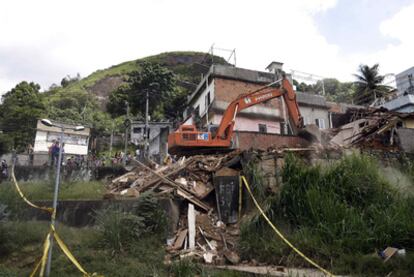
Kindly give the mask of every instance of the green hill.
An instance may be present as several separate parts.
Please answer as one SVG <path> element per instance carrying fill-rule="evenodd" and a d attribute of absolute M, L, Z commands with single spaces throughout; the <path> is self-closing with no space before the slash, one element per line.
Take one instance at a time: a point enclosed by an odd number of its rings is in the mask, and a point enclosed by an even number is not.
<path fill-rule="evenodd" d="M 106 69 L 98 70 L 86 77 L 63 88 L 61 92 L 85 91 L 96 95 L 103 108 L 104 107 L 110 93 L 122 84 L 127 74 L 135 70 L 139 70 L 139 62 L 145 61 L 162 65 L 174 72 L 178 80 L 178 85 L 190 91 L 198 84 L 201 74 L 206 71 L 213 62 L 219 64 L 228 64 L 223 58 L 200 52 L 167 52 L 160 54 L 122 63 L 117 65 L 112 66 Z"/>

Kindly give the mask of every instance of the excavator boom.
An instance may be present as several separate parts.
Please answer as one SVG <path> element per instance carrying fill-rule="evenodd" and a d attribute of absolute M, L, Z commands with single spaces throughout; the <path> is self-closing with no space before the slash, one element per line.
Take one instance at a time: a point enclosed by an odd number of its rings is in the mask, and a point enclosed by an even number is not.
<path fill-rule="evenodd" d="M 196 150 L 217 149 L 227 149 L 231 147 L 234 129 L 235 120 L 238 113 L 247 108 L 281 96 L 286 104 L 289 115 L 290 125 L 295 135 L 304 128 L 303 120 L 296 99 L 296 95 L 289 81 L 285 77 L 283 79 L 270 84 L 259 89 L 239 96 L 229 104 L 224 113 L 215 135 L 210 132 L 199 131 L 194 125 L 181 125 L 178 130 L 168 136 L 168 140 L 169 152 L 174 154 Z"/>

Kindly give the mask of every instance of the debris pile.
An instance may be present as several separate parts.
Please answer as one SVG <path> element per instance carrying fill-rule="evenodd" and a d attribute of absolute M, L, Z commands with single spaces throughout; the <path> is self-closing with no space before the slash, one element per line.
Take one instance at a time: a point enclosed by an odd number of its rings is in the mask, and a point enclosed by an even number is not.
<path fill-rule="evenodd" d="M 225 224 L 219 220 L 216 214 L 212 213 L 204 213 L 195 211 L 194 206 L 189 204 L 187 212 L 187 216 L 182 216 L 179 223 L 179 228 L 174 238 L 170 240 L 167 250 L 170 254 L 170 258 L 174 258 L 178 256 L 182 258 L 190 257 L 198 259 L 208 264 L 215 264 L 222 265 L 228 262 L 232 264 L 238 264 L 240 260 L 239 256 L 234 250 L 239 234 L 239 226 L 236 224 Z"/>
<path fill-rule="evenodd" d="M 238 176 L 239 171 L 228 167 L 240 158 L 240 151 L 234 151 L 226 154 L 216 155 L 200 155 L 188 157 L 183 157 L 174 163 L 163 165 L 155 164 L 148 166 L 137 161 L 138 166 L 129 172 L 112 180 L 108 186 L 108 192 L 105 198 L 128 197 L 137 197 L 146 190 L 151 190 L 160 195 L 171 195 L 188 201 L 188 205 L 183 206 L 175 234 L 169 239 L 167 249 L 171 258 L 177 258 L 192 257 L 204 261 L 205 263 L 222 265 L 226 262 L 233 264 L 239 264 L 240 258 L 234 250 L 240 227 L 236 224 L 225 224 L 220 216 L 219 208 L 213 209 L 218 196 L 211 193 L 216 189 L 213 183 L 214 176 Z"/>
<path fill-rule="evenodd" d="M 414 148 L 411 138 L 414 133 L 414 129 L 405 128 L 406 126 L 414 122 L 414 113 L 400 113 L 387 111 L 383 109 L 377 109 L 372 111 L 358 111 L 353 119 L 355 120 L 340 127 L 330 141 L 332 143 L 341 147 L 347 147 L 354 146 L 367 148 L 380 149 L 391 151 L 397 151 L 401 150 L 407 152 L 412 152 Z"/>
<path fill-rule="evenodd" d="M 141 193 L 151 189 L 155 192 L 163 194 L 168 193 L 173 193 L 189 201 L 205 211 L 209 211 L 211 207 L 209 204 L 203 201 L 214 189 L 212 181 L 213 172 L 214 173 L 225 167 L 226 163 L 238 156 L 241 152 L 235 151 L 224 155 L 200 155 L 180 158 L 177 162 L 162 166 L 154 164 L 153 168 L 148 167 L 142 163 L 137 161 L 138 165 L 135 169 L 123 175 L 112 180 L 108 187 L 108 191 L 107 198 L 113 198 L 117 196 L 132 196 L 137 197 Z"/>

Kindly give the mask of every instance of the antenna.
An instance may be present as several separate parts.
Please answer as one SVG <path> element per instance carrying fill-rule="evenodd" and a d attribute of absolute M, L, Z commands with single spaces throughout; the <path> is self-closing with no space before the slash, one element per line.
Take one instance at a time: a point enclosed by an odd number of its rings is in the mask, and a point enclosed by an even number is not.
<path fill-rule="evenodd" d="M 326 79 L 326 77 L 325 77 L 311 73 L 309 73 L 297 70 L 291 69 L 292 80 L 296 78 L 298 78 L 295 80 L 308 81 L 316 84 L 319 80 L 321 82 L 322 88 L 322 95 L 325 95 L 325 88 L 324 79 Z"/>
<path fill-rule="evenodd" d="M 211 57 L 212 65 L 214 62 L 214 54 L 215 52 L 217 56 L 217 52 L 222 53 L 227 53 L 224 55 L 219 55 L 221 56 L 229 63 L 236 67 L 236 49 L 227 49 L 223 48 L 215 47 L 215 44 L 213 43 L 210 48 L 208 53 L 212 56 Z M 225 56 L 228 55 L 228 57 L 226 60 Z"/>

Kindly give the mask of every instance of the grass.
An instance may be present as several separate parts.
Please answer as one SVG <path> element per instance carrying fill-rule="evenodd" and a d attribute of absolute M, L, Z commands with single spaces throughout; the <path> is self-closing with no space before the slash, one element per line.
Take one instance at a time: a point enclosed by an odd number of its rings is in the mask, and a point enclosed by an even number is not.
<path fill-rule="evenodd" d="M 91 181 L 87 182 L 83 181 L 76 181 L 74 182 L 62 182 L 59 188 L 59 199 L 66 200 L 89 199 L 101 199 L 105 191 L 104 184 L 99 181 Z M 27 182 L 19 182 L 19 185 L 24 194 L 31 200 L 35 201 L 40 200 L 52 200 L 54 191 L 54 181 L 42 181 L 34 182 L 31 181 Z M 6 182 L 8 183 L 4 183 L 0 186 L 0 201 L 5 200 L 1 195 L 8 195 L 16 193 L 17 194 L 16 190 L 14 186 L 11 182 Z"/>
<path fill-rule="evenodd" d="M 76 182 L 64 182 L 60 185 L 59 196 L 59 200 L 77 200 L 86 199 L 84 200 L 102 199 L 103 195 L 106 191 L 103 183 L 99 181 L 83 182 L 85 181 L 78 181 Z M 18 194 L 14 185 L 10 182 L 5 182 L 0 184 L 0 203 L 6 205 L 13 218 L 18 218 L 27 206 Z M 54 181 L 44 181 L 42 182 L 19 182 L 19 186 L 26 197 L 31 201 L 52 200 L 54 191 Z"/>
<path fill-rule="evenodd" d="M 133 250 L 127 253 L 123 253 L 113 256 L 112 253 L 101 246 L 98 240 L 99 236 L 99 231 L 95 228 L 90 227 L 81 229 L 68 227 L 61 224 L 57 226 L 60 235 L 74 255 L 85 269 L 89 272 L 96 272 L 108 276 L 164 276 L 167 270 L 163 263 L 164 252 L 162 240 L 155 236 L 147 236 L 137 241 L 133 241 Z M 41 255 L 41 244 L 44 239 L 47 232 L 48 226 L 48 222 L 10 222 L 0 227 L 2 231 L 8 234 L 8 241 L 13 242 L 7 246 L 7 255 L 1 255 L 0 260 L 0 272 L 7 272 L 9 276 L 28 276 L 33 267 L 35 262 Z M 52 272 L 51 276 L 79 276 L 81 275 L 55 244 L 52 263 Z M 0 242 L 1 249 L 5 248 L 5 241 Z"/>
<path fill-rule="evenodd" d="M 107 276 L 166 276 L 168 268 L 163 265 L 164 257 L 165 228 L 166 224 L 157 200 L 151 193 L 145 193 L 138 200 L 133 210 L 128 212 L 122 211 L 115 207 L 98 213 L 96 226 L 84 228 L 71 228 L 59 223 L 57 229 L 60 236 L 65 242 L 74 255 L 88 272 L 98 272 Z M 38 222 L 30 221 L 26 222 L 12 221 L 0 224 L 0 258 L 1 270 L 11 276 L 27 276 L 41 254 L 41 246 L 46 236 L 49 226 L 48 222 Z M 79 273 L 55 245 L 52 266 L 52 276 L 79 276 Z"/>
<path fill-rule="evenodd" d="M 292 156 L 287 159 L 283 171 L 283 186 L 279 197 L 271 197 L 267 204 L 267 213 L 298 248 L 323 266 L 333 270 L 339 274 L 359 274 L 363 276 L 383 276 L 393 270 L 393 276 L 406 276 L 406 272 L 414 273 L 413 267 L 414 255 L 407 255 L 406 259 L 394 258 L 385 265 L 375 252 L 390 246 L 407 249 L 407 253 L 414 250 L 414 216 L 412 212 L 414 205 L 414 198 L 402 195 L 383 178 L 375 161 L 365 156 L 351 155 L 329 166 L 309 166 Z M 248 259 L 253 258 L 261 262 L 284 264 L 290 266 L 309 266 L 303 259 L 292 253 L 290 249 L 278 239 L 266 223 L 259 217 L 253 217 L 253 219 L 243 224 L 242 228 L 240 246 L 242 257 Z"/>
<path fill-rule="evenodd" d="M 58 232 L 60 236 L 68 246 L 70 250 L 84 268 L 90 273 L 97 273 L 106 276 L 118 277 L 125 276 L 174 276 L 179 277 L 206 276 L 229 276 L 240 277 L 249 275 L 237 272 L 218 270 L 203 267 L 199 264 L 190 260 L 182 260 L 169 265 L 164 263 L 165 255 L 165 239 L 160 232 L 148 232 L 139 236 L 129 236 L 125 227 L 119 235 L 128 235 L 127 248 L 122 251 L 114 252 L 112 247 L 103 242 L 102 231 L 99 226 L 82 228 L 71 228 L 59 223 Z M 41 254 L 41 246 L 48 229 L 48 222 L 31 221 L 25 222 L 15 221 L 0 225 L 0 277 L 28 276 Z M 80 273 L 55 244 L 52 261 L 52 269 L 51 276 L 80 276 Z"/>

